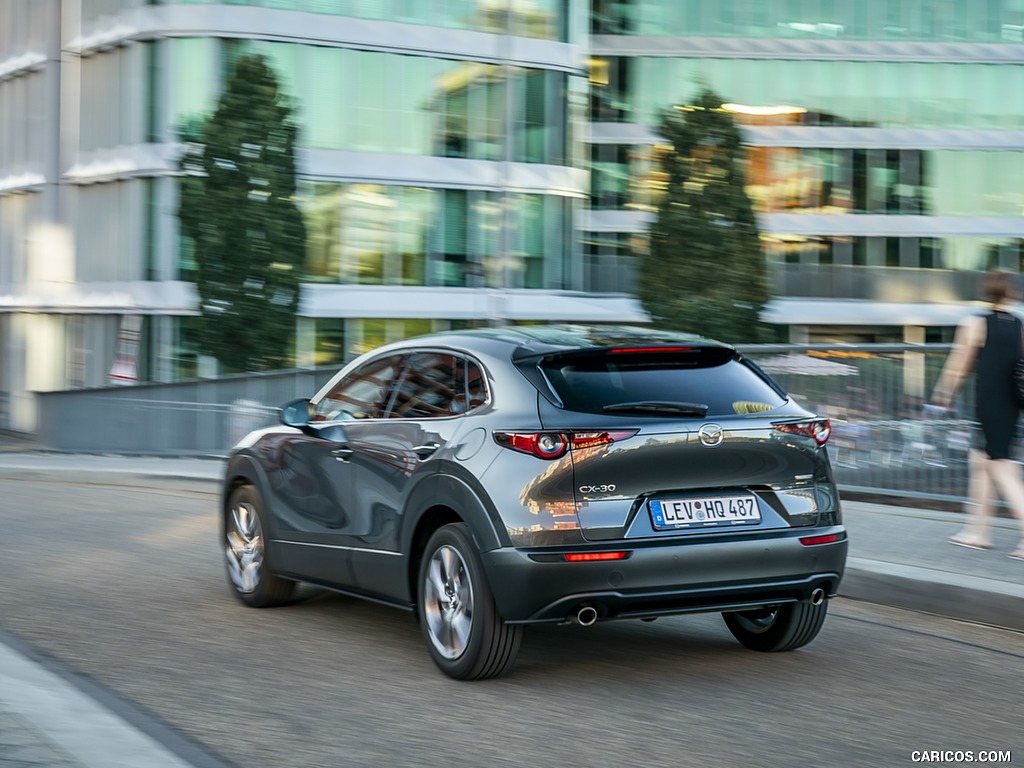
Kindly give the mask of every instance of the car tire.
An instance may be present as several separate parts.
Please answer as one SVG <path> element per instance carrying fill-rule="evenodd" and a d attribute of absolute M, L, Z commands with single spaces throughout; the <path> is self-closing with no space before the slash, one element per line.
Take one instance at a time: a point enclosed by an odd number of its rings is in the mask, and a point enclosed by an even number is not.
<path fill-rule="evenodd" d="M 521 626 L 507 624 L 499 614 L 478 553 L 472 542 L 468 527 L 462 523 L 452 523 L 439 528 L 429 539 L 420 564 L 417 597 L 418 618 L 428 649 L 435 663 L 447 675 L 458 680 L 479 680 L 501 676 L 511 668 L 518 653 L 523 631 Z"/>
<path fill-rule="evenodd" d="M 280 578 L 274 573 L 272 559 L 264 533 L 266 529 L 264 507 L 259 493 L 254 486 L 246 484 L 236 487 L 230 495 L 223 519 L 223 531 L 225 542 L 225 558 L 228 580 L 233 592 L 240 601 L 251 607 L 270 607 L 287 602 L 293 595 L 296 585 L 293 581 Z"/>
<path fill-rule="evenodd" d="M 765 652 L 780 652 L 793 650 L 809 643 L 816 637 L 824 622 L 828 607 L 828 600 L 816 605 L 802 602 L 785 604 L 761 609 L 722 613 L 725 623 L 735 638 L 748 649 Z"/>

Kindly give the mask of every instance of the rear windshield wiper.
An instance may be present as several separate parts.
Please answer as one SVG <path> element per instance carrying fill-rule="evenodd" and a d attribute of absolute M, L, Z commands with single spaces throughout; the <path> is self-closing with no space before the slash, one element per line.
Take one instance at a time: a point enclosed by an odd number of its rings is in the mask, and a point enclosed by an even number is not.
<path fill-rule="evenodd" d="M 709 405 L 699 403 L 660 401 L 637 401 L 611 404 L 603 407 L 603 411 L 607 413 L 661 413 L 665 414 L 704 417 L 708 411 Z"/>

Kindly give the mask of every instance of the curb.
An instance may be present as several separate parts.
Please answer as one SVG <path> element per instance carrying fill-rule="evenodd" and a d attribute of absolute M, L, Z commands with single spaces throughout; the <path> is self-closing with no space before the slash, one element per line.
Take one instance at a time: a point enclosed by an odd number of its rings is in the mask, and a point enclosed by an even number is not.
<path fill-rule="evenodd" d="M 155 472 L 143 472 L 127 470 L 105 469 L 53 469 L 0 467 L 0 479 L 11 480 L 28 480 L 88 485 L 112 485 L 124 487 L 145 488 L 156 486 L 210 493 L 218 493 L 224 479 L 217 477 Z"/>
<path fill-rule="evenodd" d="M 852 599 L 934 614 L 950 618 L 1024 632 L 1024 586 L 986 578 L 957 574 L 916 566 L 909 566 L 861 558 L 849 558 L 839 591 L 840 596 Z"/>

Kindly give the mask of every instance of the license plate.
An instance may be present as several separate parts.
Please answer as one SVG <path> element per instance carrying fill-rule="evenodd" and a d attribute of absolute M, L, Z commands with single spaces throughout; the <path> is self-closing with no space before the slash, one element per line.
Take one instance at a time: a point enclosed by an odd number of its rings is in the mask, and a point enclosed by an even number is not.
<path fill-rule="evenodd" d="M 649 505 L 654 527 L 658 530 L 727 527 L 755 524 L 761 521 L 760 511 L 755 497 L 750 494 L 743 494 L 663 500 L 650 500 Z"/>

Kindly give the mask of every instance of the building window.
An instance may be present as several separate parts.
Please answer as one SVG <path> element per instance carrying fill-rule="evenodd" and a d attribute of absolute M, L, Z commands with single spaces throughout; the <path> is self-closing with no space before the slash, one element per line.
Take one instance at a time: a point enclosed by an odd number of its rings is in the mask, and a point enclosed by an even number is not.
<path fill-rule="evenodd" d="M 438 190 L 417 187 L 313 182 L 300 186 L 300 203 L 306 226 L 307 246 L 303 280 L 311 282 L 468 287 L 493 287 L 570 288 L 574 242 L 570 199 L 552 195 L 514 195 L 472 190 Z M 182 236 L 179 244 L 182 274 L 194 278 L 191 242 Z"/>
<path fill-rule="evenodd" d="M 249 40 L 181 39 L 173 41 L 174 93 L 170 119 L 174 134 L 185 139 L 198 139 L 205 120 L 216 110 L 225 72 L 241 54 L 254 53 L 266 56 L 279 80 L 282 92 L 293 102 L 300 146 L 316 149 L 422 155 L 565 165 L 568 153 L 567 74 L 531 68 L 514 68 L 469 61 L 448 61 L 420 56 Z M 120 93 L 98 71 L 89 79 L 110 94 Z M 512 157 L 506 159 L 506 144 L 511 135 Z M 82 132 L 89 137 L 101 129 Z"/>
<path fill-rule="evenodd" d="M 1024 207 L 1024 195 L 1019 180 L 1024 177 L 1024 151 L 849 149 L 806 149 L 771 147 L 747 147 L 747 192 L 759 213 L 859 213 L 903 215 L 962 216 L 1017 216 Z M 604 164 L 595 164 L 595 184 L 602 183 Z M 595 146 L 594 153 L 603 159 L 610 150 Z M 620 156 L 617 160 L 620 168 L 625 162 Z M 640 183 L 633 171 L 633 183 Z"/>
<path fill-rule="evenodd" d="M 728 103 L 760 109 L 736 112 L 741 123 L 758 126 L 820 125 L 862 127 L 940 128 L 1024 130 L 1024 90 L 1014 85 L 1021 80 L 1024 65 L 957 62 L 828 61 L 769 59 L 750 61 L 734 59 L 623 56 L 596 59 L 591 68 L 591 120 L 657 124 L 664 109 L 688 102 L 706 86 L 720 95 Z M 761 108 L 772 108 L 766 115 Z"/>
<path fill-rule="evenodd" d="M 303 279 L 310 282 L 339 282 L 342 274 L 341 247 L 341 200 L 342 184 L 317 182 L 306 184 L 305 193 L 300 198 L 300 204 L 303 214 L 306 232 L 306 259 Z"/>
<path fill-rule="evenodd" d="M 314 367 L 344 364 L 346 351 L 345 340 L 345 332 L 346 320 L 339 318 L 330 318 L 315 320 Z"/>
<path fill-rule="evenodd" d="M 942 270 L 964 272 L 982 272 L 995 268 L 1024 273 L 1024 238 L 949 237 L 945 238 L 911 237 L 828 237 L 764 233 L 762 239 L 769 262 L 808 266 L 867 267 Z"/>
<path fill-rule="evenodd" d="M 467 192 L 463 190 L 446 190 L 441 193 L 442 197 L 441 212 L 441 227 L 435 229 L 432 236 L 430 284 L 444 286 L 466 286 L 467 244 Z"/>
<path fill-rule="evenodd" d="M 452 321 L 425 319 L 371 319 L 351 318 L 343 321 L 345 325 L 344 337 L 346 345 L 345 358 L 347 362 L 364 353 L 391 342 L 457 326 L 459 321 Z"/>
<path fill-rule="evenodd" d="M 922 41 L 1021 42 L 1024 38 L 1024 8 L 1013 2 L 979 2 L 975 0 L 943 0 L 939 2 L 845 2 L 834 0 L 802 0 L 768 3 L 745 0 L 593 0 L 592 31 L 596 34 L 727 36 L 770 38 L 776 37 L 814 39 L 864 39 Z"/>
<path fill-rule="evenodd" d="M 644 245 L 642 236 L 622 233 L 596 233 L 590 232 L 583 235 L 583 248 L 584 290 L 591 292 L 634 293 L 636 286 L 638 263 L 635 255 Z"/>
<path fill-rule="evenodd" d="M 173 327 L 174 339 L 171 348 L 169 358 L 172 380 L 192 379 L 198 377 L 199 341 L 199 329 L 200 317 L 182 317 L 176 319 Z"/>
<path fill-rule="evenodd" d="M 173 90 L 169 119 L 173 134 L 184 140 L 195 140 L 200 136 L 204 121 L 215 111 L 223 81 L 222 52 L 219 40 L 210 38 L 183 38 L 170 41 Z"/>

